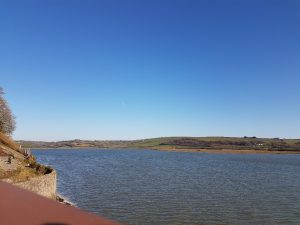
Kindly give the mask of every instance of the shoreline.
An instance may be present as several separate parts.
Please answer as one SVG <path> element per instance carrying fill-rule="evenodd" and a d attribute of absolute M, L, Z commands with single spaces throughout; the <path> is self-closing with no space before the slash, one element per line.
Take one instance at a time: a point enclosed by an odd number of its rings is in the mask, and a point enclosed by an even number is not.
<path fill-rule="evenodd" d="M 257 150 L 243 149 L 245 150 L 237 149 L 238 150 L 230 149 L 194 149 L 184 148 L 180 149 L 176 148 L 166 148 L 136 147 L 123 147 L 109 148 L 89 147 L 61 147 L 59 148 L 30 148 L 33 150 L 62 150 L 83 149 L 105 150 L 112 150 L 116 149 L 120 150 L 135 149 L 145 149 L 161 151 L 178 152 L 197 152 L 201 153 L 222 154 L 300 154 L 300 149 L 299 151 L 279 150 L 281 151 L 275 150 L 277 151 L 271 150 Z"/>
<path fill-rule="evenodd" d="M 67 198 L 59 194 L 57 194 L 56 197 L 56 201 L 60 202 L 62 204 L 70 206 L 76 207 L 76 204 L 73 203 L 68 200 L 67 199 Z"/>
<path fill-rule="evenodd" d="M 243 150 L 225 149 L 175 149 L 177 148 L 172 149 L 164 148 L 166 149 L 161 148 L 158 148 L 153 150 L 176 152 L 198 152 L 202 153 L 221 154 L 300 154 L 300 151 L 293 151 L 283 150 L 279 151 L 263 150 Z"/>

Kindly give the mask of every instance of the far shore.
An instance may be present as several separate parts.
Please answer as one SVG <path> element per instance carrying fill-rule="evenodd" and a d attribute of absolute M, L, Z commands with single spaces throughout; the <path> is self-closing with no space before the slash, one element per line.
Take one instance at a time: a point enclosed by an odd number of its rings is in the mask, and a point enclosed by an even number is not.
<path fill-rule="evenodd" d="M 53 142 L 39 141 L 19 141 L 18 144 L 34 149 L 80 149 L 84 148 L 91 149 L 149 149 L 165 151 L 188 152 L 220 153 L 231 154 L 300 154 L 300 139 L 263 138 L 255 137 L 256 136 L 249 137 L 245 136 L 241 137 L 163 137 L 135 140 L 82 140 L 78 139 Z"/>
<path fill-rule="evenodd" d="M 273 151 L 265 150 L 243 150 L 225 149 L 170 149 L 164 148 L 166 149 L 160 148 L 155 150 L 167 151 L 184 152 L 199 152 L 217 154 L 300 154 L 300 151 L 283 151 L 285 150 L 280 151 L 276 151 L 272 150 Z"/>
<path fill-rule="evenodd" d="M 92 147 L 61 147 L 57 148 L 30 148 L 33 150 L 49 150 L 47 149 L 54 150 L 65 150 L 80 149 L 84 149 L 105 150 L 112 150 L 116 149 L 120 150 L 135 149 L 145 149 L 161 151 L 178 152 L 198 152 L 202 153 L 221 154 L 300 154 L 300 151 L 289 151 L 283 150 L 279 151 L 269 150 L 249 150 L 243 149 L 245 150 L 224 149 L 202 149 L 174 148 L 152 148 L 146 147 L 144 148 L 124 147 L 106 148 Z"/>

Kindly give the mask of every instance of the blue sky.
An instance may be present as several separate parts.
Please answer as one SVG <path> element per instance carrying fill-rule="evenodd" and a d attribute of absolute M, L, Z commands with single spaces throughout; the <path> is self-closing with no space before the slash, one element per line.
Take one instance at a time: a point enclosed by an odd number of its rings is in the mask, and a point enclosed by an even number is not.
<path fill-rule="evenodd" d="M 165 136 L 245 136 L 300 138 L 300 122 L 300 1 L 296 0 L 243 0 L 205 0 L 201 1 L 181 0 L 146 1 L 118 0 L 85 1 L 75 0 L 14 1 L 0 1 L 0 84 L 6 91 L 6 97 L 17 119 L 17 128 L 14 134 L 15 139 L 39 140 L 94 139 L 135 139 Z"/>

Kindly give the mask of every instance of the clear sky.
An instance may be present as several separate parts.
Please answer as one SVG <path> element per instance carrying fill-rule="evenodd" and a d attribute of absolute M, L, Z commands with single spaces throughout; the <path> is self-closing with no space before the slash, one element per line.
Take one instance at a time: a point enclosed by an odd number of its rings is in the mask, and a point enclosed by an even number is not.
<path fill-rule="evenodd" d="M 45 0 L 27 1 L 2 0 L 0 4 L 0 84 L 6 91 L 6 97 L 17 119 L 17 128 L 14 134 L 15 139 L 40 140 L 91 139 L 134 139 L 165 136 L 244 136 L 300 138 L 300 0 L 179 0 L 118 0 Z"/>

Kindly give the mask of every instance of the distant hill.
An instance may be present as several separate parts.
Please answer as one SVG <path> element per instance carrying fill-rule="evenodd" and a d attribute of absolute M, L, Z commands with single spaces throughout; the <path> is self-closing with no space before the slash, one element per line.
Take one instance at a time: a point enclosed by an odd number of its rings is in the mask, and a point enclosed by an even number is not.
<path fill-rule="evenodd" d="M 146 148 L 162 150 L 234 150 L 243 150 L 266 151 L 279 151 L 300 152 L 300 139 L 290 139 L 268 138 L 244 137 L 165 137 L 161 138 L 157 138 L 127 141 L 101 141 L 97 140 L 93 141 L 89 140 L 80 140 L 78 139 L 66 141 L 53 142 L 33 141 L 18 141 L 23 147 L 30 148 Z"/>

